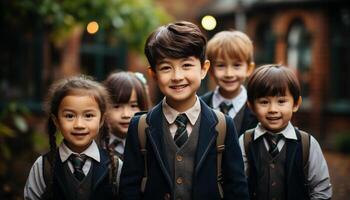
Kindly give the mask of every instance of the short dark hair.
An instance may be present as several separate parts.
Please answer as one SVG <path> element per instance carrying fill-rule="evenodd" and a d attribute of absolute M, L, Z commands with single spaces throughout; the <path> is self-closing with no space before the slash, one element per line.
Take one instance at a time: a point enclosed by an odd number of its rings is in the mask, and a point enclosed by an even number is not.
<path fill-rule="evenodd" d="M 193 56 L 199 59 L 202 66 L 205 60 L 205 52 L 207 40 L 205 36 L 201 31 L 198 26 L 190 22 L 184 21 L 178 21 L 180 22 L 170 23 L 160 27 L 150 34 L 146 41 L 145 46 L 144 52 L 147 58 L 152 70 L 155 71 L 156 64 L 160 61 L 165 58 L 175 58 L 175 59 L 188 57 Z"/>
<path fill-rule="evenodd" d="M 295 74 L 292 70 L 282 65 L 274 64 L 267 64 L 269 65 L 264 65 L 256 69 L 250 77 L 247 84 L 248 102 L 253 103 L 258 98 L 270 96 L 278 96 L 285 95 L 287 90 L 289 90 L 294 99 L 294 103 L 298 102 L 300 94 L 300 85 L 298 80 Z"/>

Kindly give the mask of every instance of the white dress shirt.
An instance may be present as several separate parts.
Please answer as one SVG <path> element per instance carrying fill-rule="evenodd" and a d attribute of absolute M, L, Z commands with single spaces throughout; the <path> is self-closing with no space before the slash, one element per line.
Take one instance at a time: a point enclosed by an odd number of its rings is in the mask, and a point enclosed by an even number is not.
<path fill-rule="evenodd" d="M 187 123 L 186 128 L 189 137 L 195 124 L 199 116 L 201 111 L 201 107 L 200 102 L 198 96 L 196 96 L 196 101 L 194 105 L 189 109 L 184 112 L 179 112 L 166 103 L 166 98 L 163 99 L 162 104 L 163 113 L 169 126 L 170 132 L 173 138 L 174 138 L 177 129 L 177 125 L 175 123 L 176 117 L 180 114 L 184 113 L 187 117 L 188 118 L 190 123 Z"/>
<path fill-rule="evenodd" d="M 219 107 L 222 102 L 224 102 L 227 104 L 231 104 L 234 106 L 228 111 L 228 115 L 232 118 L 234 118 L 236 115 L 245 104 L 246 104 L 247 100 L 247 92 L 244 86 L 241 85 L 241 89 L 239 94 L 235 97 L 231 99 L 227 99 L 222 96 L 219 91 L 219 89 L 218 85 L 214 91 L 212 101 L 213 109 L 216 110 L 220 111 L 220 107 Z"/>

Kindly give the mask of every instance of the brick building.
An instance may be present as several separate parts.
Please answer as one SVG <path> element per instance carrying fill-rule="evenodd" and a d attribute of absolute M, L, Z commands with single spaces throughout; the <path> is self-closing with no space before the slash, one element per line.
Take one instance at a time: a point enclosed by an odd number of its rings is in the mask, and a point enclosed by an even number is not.
<path fill-rule="evenodd" d="M 217 0 L 207 5 L 198 15 L 198 21 L 205 15 L 213 15 L 217 20 L 217 28 L 207 33 L 209 38 L 218 31 L 232 28 L 246 32 L 252 39 L 255 46 L 255 59 L 257 66 L 267 63 L 282 63 L 296 70 L 298 76 L 302 86 L 303 105 L 294 118 L 295 124 L 310 132 L 317 137 L 327 138 L 338 133 L 350 133 L 350 78 L 350 29 L 350 7 L 346 5 L 345 1 L 339 0 L 255 0 L 239 1 Z"/>

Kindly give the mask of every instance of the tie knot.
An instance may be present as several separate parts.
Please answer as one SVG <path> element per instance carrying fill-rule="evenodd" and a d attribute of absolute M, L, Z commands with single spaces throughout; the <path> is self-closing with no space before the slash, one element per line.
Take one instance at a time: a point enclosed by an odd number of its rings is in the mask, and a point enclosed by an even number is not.
<path fill-rule="evenodd" d="M 176 119 L 175 122 L 178 127 L 186 127 L 187 121 L 188 123 L 188 119 L 186 115 L 187 114 L 181 113 L 183 114 L 179 114 Z"/>
<path fill-rule="evenodd" d="M 220 107 L 220 111 L 224 113 L 225 114 L 227 114 L 232 107 L 233 109 L 233 104 L 231 103 L 227 104 L 224 102 L 223 102 L 218 106 Z"/>
<path fill-rule="evenodd" d="M 82 155 L 76 154 L 71 154 L 71 156 L 69 158 L 70 161 L 72 162 L 74 169 L 78 169 L 81 170 L 85 162 L 87 157 L 86 156 L 85 154 L 80 154 Z"/>
<path fill-rule="evenodd" d="M 274 145 L 278 145 L 276 144 L 280 141 L 279 140 L 283 138 L 283 135 L 282 134 L 266 133 L 265 136 L 267 138 L 268 142 L 272 142 Z"/>

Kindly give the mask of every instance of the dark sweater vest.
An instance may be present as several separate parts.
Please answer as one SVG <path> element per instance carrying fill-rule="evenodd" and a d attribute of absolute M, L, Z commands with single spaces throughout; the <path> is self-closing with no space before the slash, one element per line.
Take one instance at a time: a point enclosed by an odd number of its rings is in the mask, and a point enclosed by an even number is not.
<path fill-rule="evenodd" d="M 66 194 L 68 199 L 84 200 L 89 199 L 91 190 L 92 172 L 91 167 L 88 173 L 81 182 L 75 178 L 75 177 L 70 170 L 68 166 L 68 161 L 63 164 L 64 173 L 64 177 L 66 181 L 67 187 L 67 192 Z"/>
<path fill-rule="evenodd" d="M 285 168 L 286 150 L 285 145 L 276 157 L 272 158 L 270 154 L 266 148 L 263 140 L 260 140 L 258 144 L 260 151 L 259 151 L 261 159 L 262 164 L 259 173 L 258 177 L 259 177 L 257 188 L 257 195 L 258 199 L 263 200 L 267 200 L 274 199 L 278 200 L 280 199 L 284 199 L 285 193 L 285 187 L 284 183 L 285 177 Z"/>
<path fill-rule="evenodd" d="M 282 157 L 278 167 L 279 172 L 275 174 L 277 179 L 283 178 L 278 174 L 283 172 L 284 173 L 282 191 L 283 199 L 290 200 L 300 200 L 309 199 L 309 196 L 307 188 L 305 185 L 305 179 L 303 169 L 302 149 L 301 138 L 300 133 L 296 130 L 297 140 L 286 139 L 285 144 L 280 154 L 285 150 L 285 156 L 284 163 Z M 259 193 L 260 188 L 261 184 L 263 184 L 271 186 L 272 183 L 267 182 L 263 183 L 263 174 L 262 169 L 266 169 L 272 166 L 266 166 L 270 157 L 266 158 L 266 156 L 268 153 L 264 146 L 266 154 L 261 152 L 262 145 L 264 145 L 263 138 L 262 136 L 256 140 L 252 141 L 249 146 L 247 154 L 249 166 L 248 171 L 248 180 L 249 190 L 250 196 L 252 200 L 256 200 L 265 199 Z"/>
<path fill-rule="evenodd" d="M 192 193 L 192 180 L 194 168 L 195 153 L 197 148 L 199 131 L 200 118 L 198 118 L 186 143 L 180 148 L 178 148 L 173 139 L 169 130 L 166 120 L 163 120 L 163 142 L 167 148 L 165 149 L 171 177 L 174 182 L 173 195 L 173 199 L 177 199 L 190 200 Z"/>

